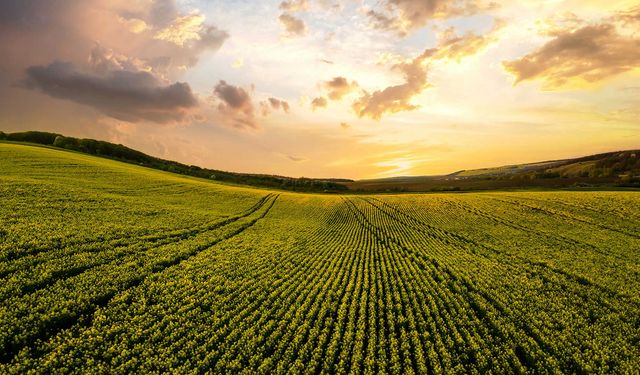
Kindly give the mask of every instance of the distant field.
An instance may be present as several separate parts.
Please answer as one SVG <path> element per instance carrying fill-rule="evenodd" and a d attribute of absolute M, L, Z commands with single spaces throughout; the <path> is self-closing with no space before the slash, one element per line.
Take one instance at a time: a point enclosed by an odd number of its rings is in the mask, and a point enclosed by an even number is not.
<path fill-rule="evenodd" d="M 499 167 L 494 168 L 490 168 L 469 170 L 462 171 L 455 174 L 455 177 L 475 177 L 484 175 L 509 174 L 513 174 L 527 171 L 531 169 L 535 169 L 541 167 L 553 165 L 559 163 L 556 161 L 549 161 L 547 162 L 533 163 Z"/>
<path fill-rule="evenodd" d="M 637 373 L 640 361 L 640 194 L 635 192 L 494 192 L 455 194 L 355 195 L 310 195 L 234 187 L 75 153 L 0 143 L 0 373 L 93 373 L 364 374 L 486 374 Z"/>
<path fill-rule="evenodd" d="M 378 182 L 374 181 L 359 181 L 342 183 L 351 190 L 366 192 L 373 192 L 398 191 L 399 189 L 410 192 L 425 192 L 437 189 L 483 190 L 531 188 L 561 188 L 572 187 L 577 184 L 585 184 L 612 185 L 617 178 L 616 177 L 606 178 L 594 178 L 571 177 L 567 178 L 542 179 L 534 180 L 484 180 L 480 179 L 460 180 L 438 180 L 404 181 Z"/>
<path fill-rule="evenodd" d="M 552 168 L 549 169 L 550 172 L 557 172 L 561 174 L 576 175 L 584 171 L 589 171 L 589 169 L 594 167 L 596 163 L 595 161 L 586 161 L 574 163 L 564 166 Z"/>

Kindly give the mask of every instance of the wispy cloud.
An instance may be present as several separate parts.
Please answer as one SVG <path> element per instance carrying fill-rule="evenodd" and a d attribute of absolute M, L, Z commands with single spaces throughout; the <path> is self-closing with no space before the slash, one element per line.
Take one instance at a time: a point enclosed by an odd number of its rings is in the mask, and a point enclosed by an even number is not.
<path fill-rule="evenodd" d="M 413 169 L 422 164 L 433 160 L 435 159 L 420 156 L 406 155 L 406 156 L 378 162 L 372 164 L 377 167 L 390 168 L 383 172 L 378 173 L 371 177 L 380 177 L 401 176 L 410 175 Z"/>
<path fill-rule="evenodd" d="M 295 163 L 303 163 L 309 161 L 309 159 L 305 157 L 294 156 L 283 153 L 277 152 L 275 154 L 279 156 Z"/>

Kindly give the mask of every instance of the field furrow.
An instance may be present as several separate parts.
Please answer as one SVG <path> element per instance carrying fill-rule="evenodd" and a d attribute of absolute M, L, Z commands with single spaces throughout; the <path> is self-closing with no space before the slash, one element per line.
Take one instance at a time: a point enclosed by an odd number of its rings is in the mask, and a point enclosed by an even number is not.
<path fill-rule="evenodd" d="M 188 374 L 387 374 L 634 374 L 640 366 L 640 199 L 635 191 L 530 191 L 381 195 L 297 194 L 244 188 L 170 174 L 83 155 L 0 144 L 0 303 L 0 373 L 95 374 L 165 373 Z"/>

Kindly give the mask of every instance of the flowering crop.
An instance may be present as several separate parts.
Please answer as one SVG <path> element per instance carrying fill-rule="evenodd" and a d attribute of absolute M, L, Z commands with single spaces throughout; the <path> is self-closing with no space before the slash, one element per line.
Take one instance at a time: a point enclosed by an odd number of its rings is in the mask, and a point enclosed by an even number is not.
<path fill-rule="evenodd" d="M 296 194 L 244 188 L 163 173 L 85 155 L 0 143 L 0 373 L 173 373 L 292 374 L 632 373 L 640 367 L 640 196 L 634 192 L 506 192 L 352 196 Z"/>

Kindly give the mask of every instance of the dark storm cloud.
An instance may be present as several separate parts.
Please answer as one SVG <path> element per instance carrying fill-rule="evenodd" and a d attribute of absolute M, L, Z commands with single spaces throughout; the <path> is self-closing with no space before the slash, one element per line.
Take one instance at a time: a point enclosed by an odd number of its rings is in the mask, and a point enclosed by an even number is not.
<path fill-rule="evenodd" d="M 188 122 L 189 110 L 198 106 L 198 100 L 187 83 L 176 83 L 168 85 L 158 79 L 149 72 L 141 71 L 135 72 L 123 70 L 108 71 L 103 75 L 96 75 L 80 71 L 75 64 L 68 62 L 55 62 L 45 66 L 41 65 L 29 67 L 27 71 L 27 78 L 21 82 L 20 86 L 27 89 L 39 91 L 54 98 L 68 100 L 93 107 L 108 116 L 120 120 L 130 122 L 150 121 L 160 124 L 170 124 Z"/>

